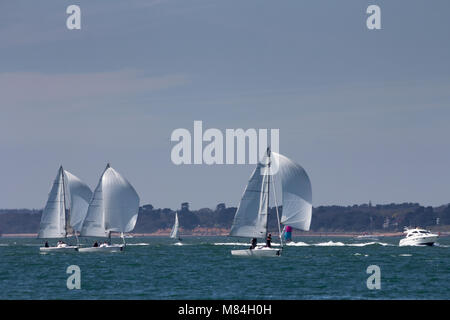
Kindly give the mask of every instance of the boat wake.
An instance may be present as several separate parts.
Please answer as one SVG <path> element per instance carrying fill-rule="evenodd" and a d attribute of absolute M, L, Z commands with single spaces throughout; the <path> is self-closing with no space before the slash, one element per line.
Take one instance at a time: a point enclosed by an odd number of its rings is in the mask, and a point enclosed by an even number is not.
<path fill-rule="evenodd" d="M 286 243 L 286 246 L 310 246 L 310 244 L 303 242 L 292 242 L 294 241 Z"/>
<path fill-rule="evenodd" d="M 345 246 L 345 244 L 341 242 L 337 242 L 330 241 L 326 242 L 314 244 L 311 245 L 318 246 Z"/>
<path fill-rule="evenodd" d="M 363 254 L 359 253 L 355 253 L 352 255 L 357 256 L 362 256 Z M 364 254 L 364 258 L 365 257 L 366 257 L 370 256 L 368 254 Z"/>
<path fill-rule="evenodd" d="M 147 246 L 151 244 L 148 243 L 127 243 L 126 246 Z"/>
<path fill-rule="evenodd" d="M 288 246 L 300 247 L 311 246 L 325 247 L 336 246 L 340 247 L 344 246 L 348 246 L 361 247 L 373 245 L 389 246 L 393 246 L 391 244 L 380 242 L 355 243 L 347 243 L 330 241 L 326 242 L 315 243 L 297 242 L 292 241 L 285 244 Z M 249 243 L 235 242 L 229 242 L 225 243 L 214 243 L 214 245 L 237 246 L 249 246 L 250 244 Z M 277 243 L 273 243 L 272 246 L 279 246 L 281 245 Z"/>
<path fill-rule="evenodd" d="M 392 244 L 385 243 L 381 242 L 377 242 L 357 243 L 348 243 L 338 242 L 328 241 L 328 242 L 313 244 L 311 245 L 318 246 L 342 246 L 361 247 L 375 245 L 388 246 L 392 246 Z"/>
<path fill-rule="evenodd" d="M 381 242 L 370 242 L 366 243 L 362 243 L 346 244 L 349 246 L 363 247 L 364 246 L 373 245 L 390 246 L 392 246 L 392 244 L 385 243 Z"/>

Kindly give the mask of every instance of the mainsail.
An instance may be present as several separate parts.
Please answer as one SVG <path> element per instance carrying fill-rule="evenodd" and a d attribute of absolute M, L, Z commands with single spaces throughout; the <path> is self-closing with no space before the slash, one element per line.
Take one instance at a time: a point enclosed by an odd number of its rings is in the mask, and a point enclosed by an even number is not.
<path fill-rule="evenodd" d="M 178 236 L 179 222 L 178 218 L 178 214 L 176 212 L 175 217 L 175 222 L 172 229 L 170 234 L 170 238 L 177 238 Z"/>
<path fill-rule="evenodd" d="M 67 171 L 61 166 L 55 179 L 46 204 L 41 217 L 40 227 L 38 235 L 39 238 L 60 238 L 75 234 L 76 231 L 80 231 L 81 224 L 86 215 L 88 206 L 92 193 L 88 186 L 82 182 L 79 178 Z"/>
<path fill-rule="evenodd" d="M 139 197 L 132 185 L 108 164 L 102 175 L 96 188 L 92 199 L 88 209 L 87 215 L 84 221 L 81 232 L 81 236 L 106 237 L 112 232 L 129 232 L 133 230 L 137 219 L 139 208 Z"/>
<path fill-rule="evenodd" d="M 282 204 L 283 206 L 281 220 L 281 224 L 288 225 L 294 228 L 306 231 L 310 228 L 312 213 L 312 192 L 310 180 L 305 170 L 299 165 L 288 158 L 278 153 L 272 152 L 274 158 L 278 165 L 278 169 L 277 176 L 281 176 L 282 198 Z"/>
<path fill-rule="evenodd" d="M 267 219 L 269 176 L 267 173 L 267 156 L 263 161 L 258 164 L 251 176 L 243 195 L 234 218 L 230 233 L 230 236 L 248 237 L 255 238 L 261 238 L 266 236 L 267 228 Z"/>

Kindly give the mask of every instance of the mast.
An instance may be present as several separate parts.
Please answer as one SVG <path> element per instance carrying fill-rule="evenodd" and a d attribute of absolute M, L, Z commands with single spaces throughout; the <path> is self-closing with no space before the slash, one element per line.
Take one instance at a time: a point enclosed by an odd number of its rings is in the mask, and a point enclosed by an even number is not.
<path fill-rule="evenodd" d="M 67 237 L 68 233 L 68 229 L 69 225 L 68 221 L 69 215 L 67 212 L 66 200 L 66 196 L 65 179 L 64 170 L 62 164 L 60 168 L 61 172 L 63 188 L 63 204 L 64 208 L 65 226 L 64 224 L 65 232 L 65 237 Z"/>
<path fill-rule="evenodd" d="M 270 158 L 271 154 L 270 151 L 270 147 L 267 148 L 268 164 L 268 170 L 267 168 L 268 175 L 268 179 L 267 198 L 267 210 L 266 229 L 266 238 L 267 240 L 268 231 L 268 227 L 269 212 L 270 204 L 269 206 L 270 198 L 270 174 L 271 176 L 270 169 L 271 162 Z"/>

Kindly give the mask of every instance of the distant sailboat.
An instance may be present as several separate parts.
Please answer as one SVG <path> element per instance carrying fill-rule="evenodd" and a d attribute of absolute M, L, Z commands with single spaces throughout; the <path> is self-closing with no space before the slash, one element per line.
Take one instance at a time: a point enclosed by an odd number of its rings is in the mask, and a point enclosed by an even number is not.
<path fill-rule="evenodd" d="M 101 176 L 88 209 L 86 217 L 83 223 L 80 235 L 84 237 L 94 237 L 109 238 L 109 242 L 93 247 L 79 248 L 79 252 L 99 252 L 103 251 L 108 252 L 123 251 L 125 244 L 123 233 L 129 232 L 133 230 L 135 226 L 139 209 L 139 197 L 132 185 L 108 164 Z M 123 244 L 111 244 L 111 232 L 117 232 L 121 234 L 123 240 Z"/>
<path fill-rule="evenodd" d="M 179 223 L 178 214 L 176 211 L 175 216 L 175 221 L 170 234 L 170 238 L 175 239 L 179 238 L 178 239 L 180 242 L 181 240 L 181 238 L 179 236 Z"/>
<path fill-rule="evenodd" d="M 47 239 L 54 238 L 66 238 L 72 236 L 77 237 L 77 233 L 81 231 L 82 224 L 86 216 L 89 203 L 92 196 L 92 192 L 89 187 L 74 175 L 67 171 L 61 166 L 55 179 L 45 207 L 42 213 L 38 238 L 43 238 Z M 76 251 L 78 248 L 78 237 L 77 240 L 77 246 L 69 245 L 59 240 L 57 247 L 49 247 L 47 241 L 45 246 L 40 248 L 41 252 L 58 251 Z"/>
<path fill-rule="evenodd" d="M 284 238 L 285 242 L 291 242 L 292 240 L 292 227 L 290 226 L 284 226 L 282 233 L 282 238 Z"/>
<path fill-rule="evenodd" d="M 257 238 L 266 238 L 268 234 L 267 225 L 269 209 L 269 201 L 270 189 L 271 183 L 273 191 L 278 222 L 278 230 L 280 237 L 281 248 L 275 248 L 264 246 L 257 246 L 252 249 L 240 250 L 231 250 L 232 255 L 249 256 L 280 256 L 283 248 L 283 242 L 281 234 L 281 224 L 288 225 L 293 228 L 306 231 L 310 228 L 312 209 L 312 193 L 310 181 L 305 171 L 302 167 L 283 155 L 273 152 L 268 148 L 264 159 L 258 164 L 251 177 L 247 185 L 236 213 L 230 233 L 230 236 Z M 276 197 L 274 180 L 275 176 L 281 176 L 282 202 L 283 207 L 281 219 L 278 210 L 278 206 Z M 278 171 L 274 172 L 271 168 L 273 164 L 277 165 Z"/>

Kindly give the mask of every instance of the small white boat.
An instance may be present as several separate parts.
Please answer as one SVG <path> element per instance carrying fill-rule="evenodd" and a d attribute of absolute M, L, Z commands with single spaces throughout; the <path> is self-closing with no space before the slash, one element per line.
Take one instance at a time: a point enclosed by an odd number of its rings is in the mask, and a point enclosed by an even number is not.
<path fill-rule="evenodd" d="M 280 248 L 271 248 L 263 246 L 258 246 L 253 249 L 235 250 L 231 251 L 232 255 L 239 256 L 269 256 L 276 257 L 281 255 L 282 249 Z"/>
<path fill-rule="evenodd" d="M 312 192 L 309 178 L 304 169 L 299 165 L 283 155 L 271 151 L 269 147 L 262 161 L 258 163 L 249 180 L 236 212 L 230 232 L 230 236 L 253 238 L 251 248 L 242 250 L 231 250 L 232 256 L 281 256 L 283 245 L 281 224 L 288 225 L 292 228 L 306 231 L 310 228 L 312 209 Z M 256 246 L 256 238 L 265 238 L 269 244 L 272 236 L 268 233 L 267 227 L 268 221 L 270 188 L 273 192 L 276 211 L 281 248 L 274 248 L 267 246 Z M 281 176 L 282 201 L 283 207 L 281 218 L 278 209 L 274 180 L 277 175 Z"/>
<path fill-rule="evenodd" d="M 170 234 L 170 238 L 175 239 L 179 238 L 178 239 L 178 242 L 174 244 L 176 245 L 182 245 L 181 240 L 181 239 L 179 236 L 179 223 L 178 214 L 176 211 L 175 216 L 175 221 Z"/>
<path fill-rule="evenodd" d="M 40 251 L 43 252 L 74 252 L 78 250 L 78 246 L 73 246 L 65 244 L 60 244 L 54 247 L 40 247 Z"/>
<path fill-rule="evenodd" d="M 354 239 L 359 240 L 369 240 L 378 241 L 379 239 L 379 237 L 375 235 L 369 234 L 362 234 L 364 235 L 359 235 L 354 238 Z"/>
<path fill-rule="evenodd" d="M 78 248 L 78 251 L 81 252 L 119 252 L 124 250 L 125 244 L 113 244 L 109 245 L 101 245 L 97 247 L 92 247 Z"/>
<path fill-rule="evenodd" d="M 404 234 L 405 233 L 406 234 L 405 238 L 401 239 L 399 243 L 399 246 L 432 246 L 435 242 L 439 236 L 438 234 L 434 234 L 427 230 L 421 228 L 415 227 L 417 228 L 411 229 L 405 228 Z"/>

